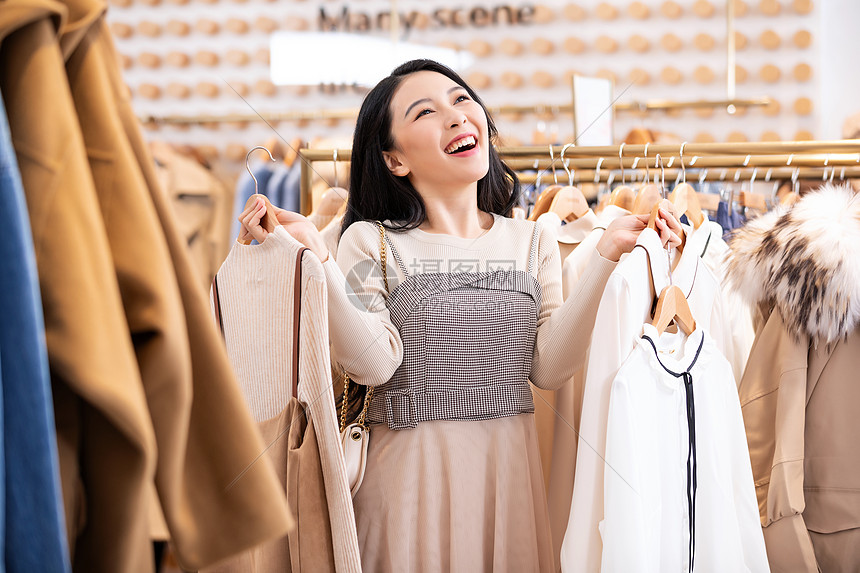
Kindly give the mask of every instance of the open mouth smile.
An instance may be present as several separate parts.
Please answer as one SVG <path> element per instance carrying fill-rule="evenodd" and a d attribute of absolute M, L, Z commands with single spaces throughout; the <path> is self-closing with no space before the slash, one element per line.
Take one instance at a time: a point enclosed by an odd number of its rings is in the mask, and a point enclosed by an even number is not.
<path fill-rule="evenodd" d="M 444 150 L 446 154 L 450 155 L 464 152 L 475 148 L 477 144 L 477 140 L 475 136 L 469 135 L 453 142 Z"/>

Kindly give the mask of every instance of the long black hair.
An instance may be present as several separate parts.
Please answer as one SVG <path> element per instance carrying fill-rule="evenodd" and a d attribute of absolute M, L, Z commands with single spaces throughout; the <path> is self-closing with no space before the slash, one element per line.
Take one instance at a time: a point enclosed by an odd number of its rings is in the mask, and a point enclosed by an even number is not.
<path fill-rule="evenodd" d="M 477 203 L 481 211 L 507 216 L 519 200 L 521 189 L 516 173 L 501 160 L 494 146 L 499 133 L 483 102 L 469 85 L 453 70 L 432 60 L 416 59 L 400 65 L 387 77 L 379 82 L 365 97 L 358 116 L 353 138 L 349 195 L 341 233 L 356 221 L 391 221 L 392 230 L 403 230 L 415 228 L 426 220 L 426 210 L 423 200 L 406 176 L 395 176 L 385 163 L 383 153 L 392 149 L 395 143 L 391 131 L 391 103 L 398 86 L 408 76 L 419 71 L 433 71 L 448 77 L 466 90 L 471 98 L 483 108 L 487 118 L 489 142 L 489 171 L 478 182 Z"/>

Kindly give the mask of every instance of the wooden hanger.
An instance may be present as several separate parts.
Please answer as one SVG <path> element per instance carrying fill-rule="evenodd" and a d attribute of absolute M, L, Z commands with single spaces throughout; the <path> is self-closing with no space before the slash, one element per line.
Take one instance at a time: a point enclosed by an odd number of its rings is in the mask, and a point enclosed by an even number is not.
<path fill-rule="evenodd" d="M 752 209 L 763 213 L 767 211 L 766 199 L 765 199 L 764 195 L 746 191 L 741 191 L 739 202 L 743 207 Z"/>
<path fill-rule="evenodd" d="M 622 185 L 613 190 L 609 199 L 609 204 L 619 207 L 628 211 L 632 212 L 636 197 L 636 194 L 630 186 Z"/>
<path fill-rule="evenodd" d="M 555 195 L 562 189 L 561 185 L 555 184 L 548 187 L 539 195 L 531 214 L 528 219 L 531 221 L 536 221 L 539 216 L 547 212 L 550 208 Z"/>
<path fill-rule="evenodd" d="M 655 206 L 659 203 L 662 198 L 662 188 L 654 183 L 650 183 L 650 172 L 647 154 L 649 143 L 646 143 L 644 153 L 646 172 L 645 184 L 639 190 L 634 201 L 632 209 L 632 214 L 644 214 L 653 213 Z"/>
<path fill-rule="evenodd" d="M 696 323 L 694 319 L 688 302 L 683 292 L 678 286 L 671 285 L 663 289 L 658 299 L 656 309 L 651 324 L 656 330 L 658 336 L 662 335 L 673 321 L 689 336 L 696 328 Z"/>
<path fill-rule="evenodd" d="M 657 301 L 654 313 L 650 324 L 656 329 L 658 336 L 662 335 L 674 320 L 688 336 L 695 330 L 696 324 L 687 300 L 680 288 L 674 285 L 670 285 L 662 289 Z M 650 257 L 650 253 L 646 250 L 648 274 L 651 292 L 656 292 Z"/>
<path fill-rule="evenodd" d="M 249 151 L 246 156 L 246 168 L 253 180 L 255 185 L 255 193 L 247 200 L 245 207 L 246 209 L 252 205 L 258 198 L 262 198 L 266 207 L 266 212 L 260 220 L 260 224 L 268 233 L 272 233 L 279 224 L 277 218 L 274 208 L 267 197 L 257 193 L 258 189 L 258 182 L 250 168 L 249 159 L 252 152 L 258 149 L 265 150 L 269 155 L 270 159 L 274 162 L 275 160 L 271 153 L 266 147 L 260 146 L 256 146 Z M 242 239 L 237 241 L 244 245 L 248 245 L 252 243 L 252 238 Z"/>
<path fill-rule="evenodd" d="M 595 214 L 600 214 L 603 210 L 609 203 L 611 198 L 610 194 L 605 194 L 599 197 L 597 205 L 594 210 Z"/>
<path fill-rule="evenodd" d="M 339 187 L 332 187 L 325 191 L 320 198 L 319 205 L 314 209 L 314 213 L 323 217 L 333 217 L 341 210 L 347 201 L 348 193 L 346 189 Z"/>
<path fill-rule="evenodd" d="M 276 159 L 283 159 L 285 156 L 285 150 L 283 144 L 278 137 L 274 136 L 265 143 L 265 148 L 270 152 L 270 156 Z"/>
<path fill-rule="evenodd" d="M 671 212 L 674 212 L 674 205 L 668 200 L 664 200 L 658 198 L 658 199 L 651 209 L 648 223 L 647 224 L 647 228 L 651 229 L 656 231 L 656 221 L 659 217 L 659 211 L 661 207 Z"/>
<path fill-rule="evenodd" d="M 790 191 L 782 196 L 779 202 L 781 206 L 790 206 L 794 204 L 798 200 L 799 196 L 796 192 Z"/>
<path fill-rule="evenodd" d="M 704 221 L 704 215 L 696 193 L 693 187 L 689 184 L 684 182 L 675 187 L 670 196 L 670 200 L 675 208 L 675 212 L 685 214 L 695 229 L 698 229 Z"/>
<path fill-rule="evenodd" d="M 715 213 L 718 209 L 720 200 L 720 196 L 718 194 L 710 193 L 697 193 L 695 195 L 701 209 Z"/>
<path fill-rule="evenodd" d="M 553 213 L 557 214 L 562 221 L 571 221 L 582 217 L 589 211 L 590 207 L 581 190 L 573 186 L 566 186 L 561 188 L 556 192 L 549 209 Z"/>
<path fill-rule="evenodd" d="M 292 166 L 298 157 L 298 151 L 303 145 L 303 141 L 301 137 L 297 137 L 290 141 L 289 146 L 284 155 L 284 162 L 287 167 L 292 167 Z"/>
<path fill-rule="evenodd" d="M 694 229 L 698 229 L 704 221 L 704 216 L 694 188 L 686 182 L 686 166 L 683 153 L 686 142 L 680 145 L 679 156 L 682 173 L 682 183 L 676 186 L 670 196 L 670 200 L 675 208 L 675 213 L 680 214 L 686 214 L 687 218 L 693 225 Z M 693 163 L 697 159 L 694 156 Z"/>
<path fill-rule="evenodd" d="M 632 208 L 632 214 L 644 214 L 651 213 L 656 205 L 658 205 L 662 198 L 660 187 L 658 185 L 649 183 L 642 186 L 635 198 Z"/>

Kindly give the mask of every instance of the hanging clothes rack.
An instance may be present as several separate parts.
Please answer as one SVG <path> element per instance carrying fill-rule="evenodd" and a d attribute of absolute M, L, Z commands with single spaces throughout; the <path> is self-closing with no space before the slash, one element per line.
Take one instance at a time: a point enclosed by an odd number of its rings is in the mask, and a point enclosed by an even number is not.
<path fill-rule="evenodd" d="M 860 140 L 825 141 L 683 144 L 683 166 L 701 172 L 688 175 L 691 180 L 738 182 L 757 178 L 758 181 L 796 178 L 805 180 L 860 177 Z M 544 171 L 554 167 L 564 169 L 559 158 L 564 150 L 564 161 L 580 181 L 597 183 L 620 179 L 615 172 L 623 165 L 625 170 L 644 170 L 647 163 L 651 168 L 658 153 L 662 157 L 667 180 L 674 180 L 681 168 L 681 145 L 640 145 L 578 147 L 570 145 L 519 147 L 498 147 L 499 155 L 516 171 Z M 317 161 L 332 161 L 335 149 L 301 149 L 301 211 L 307 215 L 311 207 L 312 164 Z M 339 149 L 337 157 L 343 161 L 350 161 L 351 150 Z M 519 176 L 523 184 L 532 184 L 535 178 L 534 174 L 524 173 Z M 599 160 L 601 168 L 595 169 Z"/>
<path fill-rule="evenodd" d="M 843 179 L 860 178 L 860 166 L 842 167 L 836 166 L 835 170 L 828 167 L 817 168 L 813 167 L 799 169 L 788 167 L 772 168 L 770 181 L 788 180 L 794 177 L 803 180 L 818 180 L 825 181 L 830 179 L 830 175 L 834 174 L 834 179 Z M 757 181 L 763 181 L 764 172 L 761 168 L 751 167 L 734 169 L 708 169 L 706 173 L 698 174 L 689 178 L 693 181 L 723 181 L 727 183 L 747 182 L 753 180 L 753 174 L 757 172 Z M 577 169 L 575 175 L 578 180 L 589 183 L 606 183 L 611 181 L 620 183 L 620 178 L 612 170 L 602 169 L 599 172 L 593 169 Z M 536 175 L 531 173 L 519 174 L 520 182 L 524 185 L 532 185 L 537 179 Z M 674 181 L 678 176 L 680 169 L 665 169 L 665 177 L 667 181 Z M 637 169 L 645 169 L 640 165 Z"/>

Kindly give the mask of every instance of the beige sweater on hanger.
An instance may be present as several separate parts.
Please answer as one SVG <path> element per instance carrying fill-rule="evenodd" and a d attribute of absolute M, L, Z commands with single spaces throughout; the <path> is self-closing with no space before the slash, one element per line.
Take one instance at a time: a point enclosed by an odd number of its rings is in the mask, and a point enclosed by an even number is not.
<path fill-rule="evenodd" d="M 282 227 L 278 227 L 261 245 L 234 244 L 218 275 L 220 300 L 227 345 L 244 396 L 255 420 L 262 421 L 277 416 L 290 401 L 294 318 L 293 314 L 294 280 L 297 253 L 301 246 Z M 326 278 L 320 260 L 308 250 L 302 259 L 298 400 L 304 405 L 315 424 L 329 509 L 337 572 L 360 572 L 361 568 L 351 495 L 348 488 L 332 388 L 327 315 L 328 309 Z"/>

